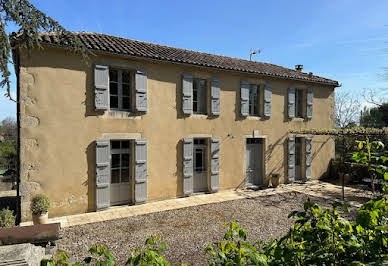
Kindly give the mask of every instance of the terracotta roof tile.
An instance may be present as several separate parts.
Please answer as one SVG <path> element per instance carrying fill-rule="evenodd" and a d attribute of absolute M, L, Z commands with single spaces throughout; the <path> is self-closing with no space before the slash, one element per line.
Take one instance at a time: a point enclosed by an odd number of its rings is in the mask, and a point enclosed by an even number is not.
<path fill-rule="evenodd" d="M 87 32 L 74 32 L 86 47 L 90 50 L 145 58 L 186 64 L 239 72 L 243 72 L 265 76 L 279 77 L 279 78 L 299 80 L 336 86 L 340 86 L 337 81 L 329 79 L 303 72 L 268 63 L 259 62 L 211 54 L 166 46 L 113 36 L 104 34 Z M 46 32 L 40 34 L 40 41 L 44 44 L 66 47 L 67 44 L 57 38 L 55 33 Z"/>

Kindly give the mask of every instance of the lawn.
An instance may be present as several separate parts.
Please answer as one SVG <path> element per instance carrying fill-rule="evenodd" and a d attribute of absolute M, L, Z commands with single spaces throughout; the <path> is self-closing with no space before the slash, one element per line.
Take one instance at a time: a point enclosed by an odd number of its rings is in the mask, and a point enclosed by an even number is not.
<path fill-rule="evenodd" d="M 329 201 L 321 198 L 309 196 L 303 193 L 295 192 L 286 192 L 268 196 L 262 196 L 246 199 L 204 205 L 155 213 L 96 223 L 63 228 L 61 233 L 62 239 L 58 241 L 58 247 L 70 252 L 78 261 L 87 256 L 89 247 L 96 243 L 102 243 L 115 253 L 118 265 L 123 265 L 133 248 L 144 243 L 144 241 L 148 236 L 157 234 L 170 245 L 170 249 L 165 253 L 165 257 L 174 264 L 186 263 L 190 265 L 202 265 L 207 263 L 204 254 L 205 243 L 217 241 L 222 238 L 225 231 L 222 227 L 225 223 L 233 221 L 248 230 L 248 241 L 265 240 L 278 237 L 286 233 L 293 221 L 287 218 L 288 214 L 293 210 L 301 209 L 305 201 L 309 198 L 322 206 L 329 206 Z M 352 202 L 363 202 L 368 199 L 361 197 L 353 197 Z"/>

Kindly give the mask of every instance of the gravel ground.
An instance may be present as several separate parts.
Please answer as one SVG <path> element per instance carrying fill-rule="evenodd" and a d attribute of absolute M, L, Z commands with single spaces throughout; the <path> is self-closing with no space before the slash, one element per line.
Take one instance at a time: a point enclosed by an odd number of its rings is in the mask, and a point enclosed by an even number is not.
<path fill-rule="evenodd" d="M 315 198 L 302 193 L 290 192 L 269 196 L 252 198 L 198 206 L 155 213 L 96 223 L 77 226 L 62 229 L 62 239 L 58 241 L 58 247 L 70 252 L 74 258 L 78 261 L 87 256 L 89 247 L 96 243 L 101 243 L 107 246 L 115 255 L 118 265 L 124 265 L 133 248 L 144 243 L 145 239 L 151 235 L 159 234 L 162 240 L 169 244 L 170 248 L 164 255 L 173 264 L 187 263 L 189 265 L 203 265 L 207 263 L 204 254 L 205 244 L 221 240 L 225 231 L 221 226 L 225 223 L 233 221 L 248 230 L 248 240 L 267 240 L 271 237 L 276 238 L 286 233 L 292 222 L 287 216 L 293 210 L 298 210 L 302 208 L 304 202 L 309 198 L 322 206 L 329 206 L 327 200 L 320 198 Z M 366 198 L 358 198 L 358 202 L 365 202 Z"/>

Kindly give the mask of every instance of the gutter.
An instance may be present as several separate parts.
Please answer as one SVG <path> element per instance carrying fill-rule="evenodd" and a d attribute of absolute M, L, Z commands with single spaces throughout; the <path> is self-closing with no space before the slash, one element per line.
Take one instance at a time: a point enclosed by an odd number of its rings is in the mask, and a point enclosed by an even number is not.
<path fill-rule="evenodd" d="M 142 60 L 154 62 L 171 64 L 176 65 L 180 65 L 192 67 L 197 67 L 212 70 L 216 70 L 235 73 L 252 75 L 264 77 L 269 77 L 279 79 L 288 80 L 292 80 L 310 83 L 319 84 L 337 87 L 341 87 L 342 85 L 338 83 L 332 83 L 319 81 L 315 81 L 298 78 L 279 76 L 277 75 L 261 73 L 244 71 L 234 70 L 222 68 L 207 66 L 202 66 L 202 65 L 179 62 L 168 60 L 158 59 L 133 55 L 129 55 L 120 53 L 111 52 L 92 49 L 87 48 L 87 50 L 98 54 L 109 55 L 113 55 L 125 58 Z M 41 44 L 46 46 L 65 49 L 66 50 L 74 51 L 73 49 L 60 45 L 41 42 Z"/>
<path fill-rule="evenodd" d="M 21 223 L 21 205 L 20 184 L 20 171 L 21 167 L 20 152 L 20 101 L 20 57 L 18 52 L 15 47 L 12 52 L 13 52 L 13 55 L 14 65 L 16 77 L 17 103 L 16 102 L 17 108 L 17 151 L 16 176 L 17 182 L 16 186 L 17 194 L 16 219 L 15 224 L 18 225 Z"/>

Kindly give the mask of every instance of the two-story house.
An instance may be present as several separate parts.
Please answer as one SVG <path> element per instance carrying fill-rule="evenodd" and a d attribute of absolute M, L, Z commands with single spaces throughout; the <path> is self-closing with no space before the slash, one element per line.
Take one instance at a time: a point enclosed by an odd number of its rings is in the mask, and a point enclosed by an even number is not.
<path fill-rule="evenodd" d="M 20 185 L 22 220 L 29 220 L 29 203 L 31 195 L 40 192 L 48 194 L 53 203 L 49 216 L 56 216 L 94 211 L 122 204 L 137 204 L 206 192 L 210 193 L 248 185 L 269 185 L 271 173 L 279 173 L 282 183 L 321 178 L 326 174 L 330 160 L 334 157 L 334 142 L 326 136 L 303 137 L 288 134 L 290 129 L 317 128 L 330 128 L 334 126 L 334 90 L 338 82 L 301 71 L 270 64 L 186 50 L 96 33 L 75 33 L 92 53 L 86 62 L 51 33 L 42 33 L 39 38 L 44 48 L 27 51 L 15 42 L 14 53 L 18 85 L 17 89 L 20 151 Z"/>

